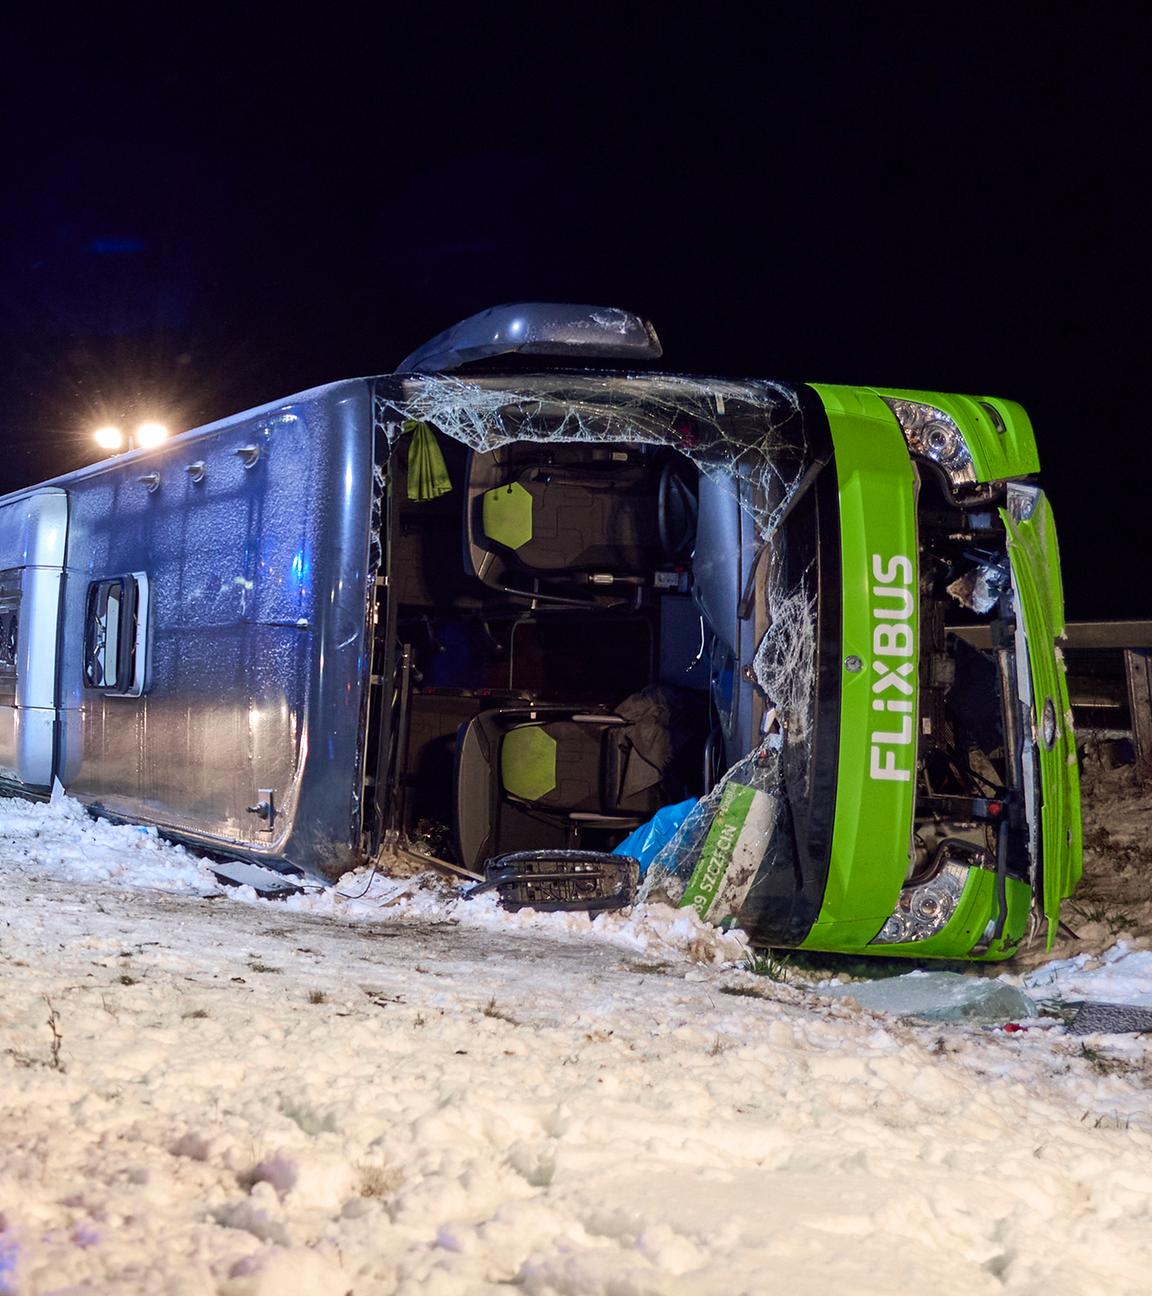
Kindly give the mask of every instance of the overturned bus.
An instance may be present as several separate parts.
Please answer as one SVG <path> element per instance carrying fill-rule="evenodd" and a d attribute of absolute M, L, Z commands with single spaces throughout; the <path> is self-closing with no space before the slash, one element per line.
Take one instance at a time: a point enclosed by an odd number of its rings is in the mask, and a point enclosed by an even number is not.
<path fill-rule="evenodd" d="M 1003 398 L 679 376 L 654 370 L 661 347 L 649 323 L 618 309 L 532 304 L 486 311 L 437 337 L 388 375 L 330 383 L 0 499 L 0 787 L 12 795 L 46 796 L 55 780 L 95 813 L 154 826 L 177 841 L 286 875 L 333 879 L 355 866 L 408 854 L 478 880 L 510 860 L 533 860 L 542 901 L 595 893 L 598 861 L 663 807 L 682 802 L 692 809 L 647 870 L 648 891 L 745 929 L 756 944 L 890 955 L 1007 958 L 1039 918 L 1052 933 L 1081 873 L 1077 754 L 1059 649 L 1064 617 L 1055 532 L 1027 414 Z M 990 648 L 974 648 L 961 631 L 990 625 Z"/>

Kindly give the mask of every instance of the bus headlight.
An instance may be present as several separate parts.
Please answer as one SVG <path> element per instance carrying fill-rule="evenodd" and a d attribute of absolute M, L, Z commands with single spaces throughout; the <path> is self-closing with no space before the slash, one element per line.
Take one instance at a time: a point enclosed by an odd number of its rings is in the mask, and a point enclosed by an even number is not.
<path fill-rule="evenodd" d="M 876 945 L 922 941 L 940 932 L 952 917 L 962 895 L 969 873 L 969 866 L 949 860 L 930 881 L 904 888 L 893 913 L 880 932 L 869 944 Z"/>
<path fill-rule="evenodd" d="M 884 397 L 886 402 L 894 413 L 913 455 L 931 460 L 940 466 L 953 486 L 975 483 L 977 479 L 970 452 L 962 432 L 950 415 L 932 406 L 918 402 Z"/>

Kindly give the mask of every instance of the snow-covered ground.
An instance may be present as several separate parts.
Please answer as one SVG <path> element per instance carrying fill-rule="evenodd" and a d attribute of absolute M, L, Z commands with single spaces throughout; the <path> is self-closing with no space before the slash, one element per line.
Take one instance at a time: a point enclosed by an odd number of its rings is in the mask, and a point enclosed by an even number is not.
<path fill-rule="evenodd" d="M 0 1294 L 148 1293 L 301 1296 L 496 1292 L 511 1286 L 539 1296 L 752 1293 L 1135 1293 L 1152 1286 L 1152 1075 L 1144 1036 L 1071 1037 L 1052 1001 L 1090 998 L 1152 1004 L 1152 952 L 1140 931 L 1005 978 L 1035 995 L 1043 1015 L 1020 1029 L 903 1022 L 821 994 L 817 972 L 780 982 L 742 969 L 743 947 L 682 913 L 654 907 L 625 916 L 514 916 L 423 879 L 348 878 L 334 891 L 274 903 L 219 887 L 201 860 L 141 830 L 92 821 L 75 805 L 0 801 Z"/>

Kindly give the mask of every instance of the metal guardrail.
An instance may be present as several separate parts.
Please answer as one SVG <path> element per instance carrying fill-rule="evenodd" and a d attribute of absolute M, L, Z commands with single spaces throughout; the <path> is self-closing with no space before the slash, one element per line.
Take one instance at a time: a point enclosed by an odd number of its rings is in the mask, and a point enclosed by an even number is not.
<path fill-rule="evenodd" d="M 1067 669 L 1069 694 L 1078 727 L 1131 737 L 1138 769 L 1152 778 L 1152 620 L 1068 622 L 1062 648 Z M 953 632 L 979 649 L 993 646 L 988 626 L 954 627 Z"/>

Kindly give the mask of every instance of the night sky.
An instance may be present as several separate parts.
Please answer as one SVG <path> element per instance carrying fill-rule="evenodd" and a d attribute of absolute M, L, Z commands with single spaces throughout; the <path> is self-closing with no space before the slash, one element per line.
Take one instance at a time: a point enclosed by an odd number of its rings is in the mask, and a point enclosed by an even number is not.
<path fill-rule="evenodd" d="M 629 306 L 656 322 L 670 370 L 989 392 L 1018 398 L 1032 413 L 1061 532 L 1070 616 L 1150 616 L 1147 383 L 1149 360 L 1149 20 L 1144 7 L 1112 6 L 979 11 L 957 6 L 929 32 L 915 25 L 923 9 L 846 17 L 836 9 L 736 26 L 712 8 L 654 25 L 619 9 L 545 7 L 467 22 L 385 9 L 378 26 L 314 15 L 308 25 L 240 31 L 234 18 L 200 30 L 166 31 L 129 20 L 65 31 L 63 18 L 7 48 L 4 66 L 0 354 L 2 488 L 11 489 L 93 460 L 89 431 L 101 422 L 159 417 L 180 430 L 332 379 L 388 370 L 418 343 L 460 317 L 504 300 L 568 300 Z"/>

